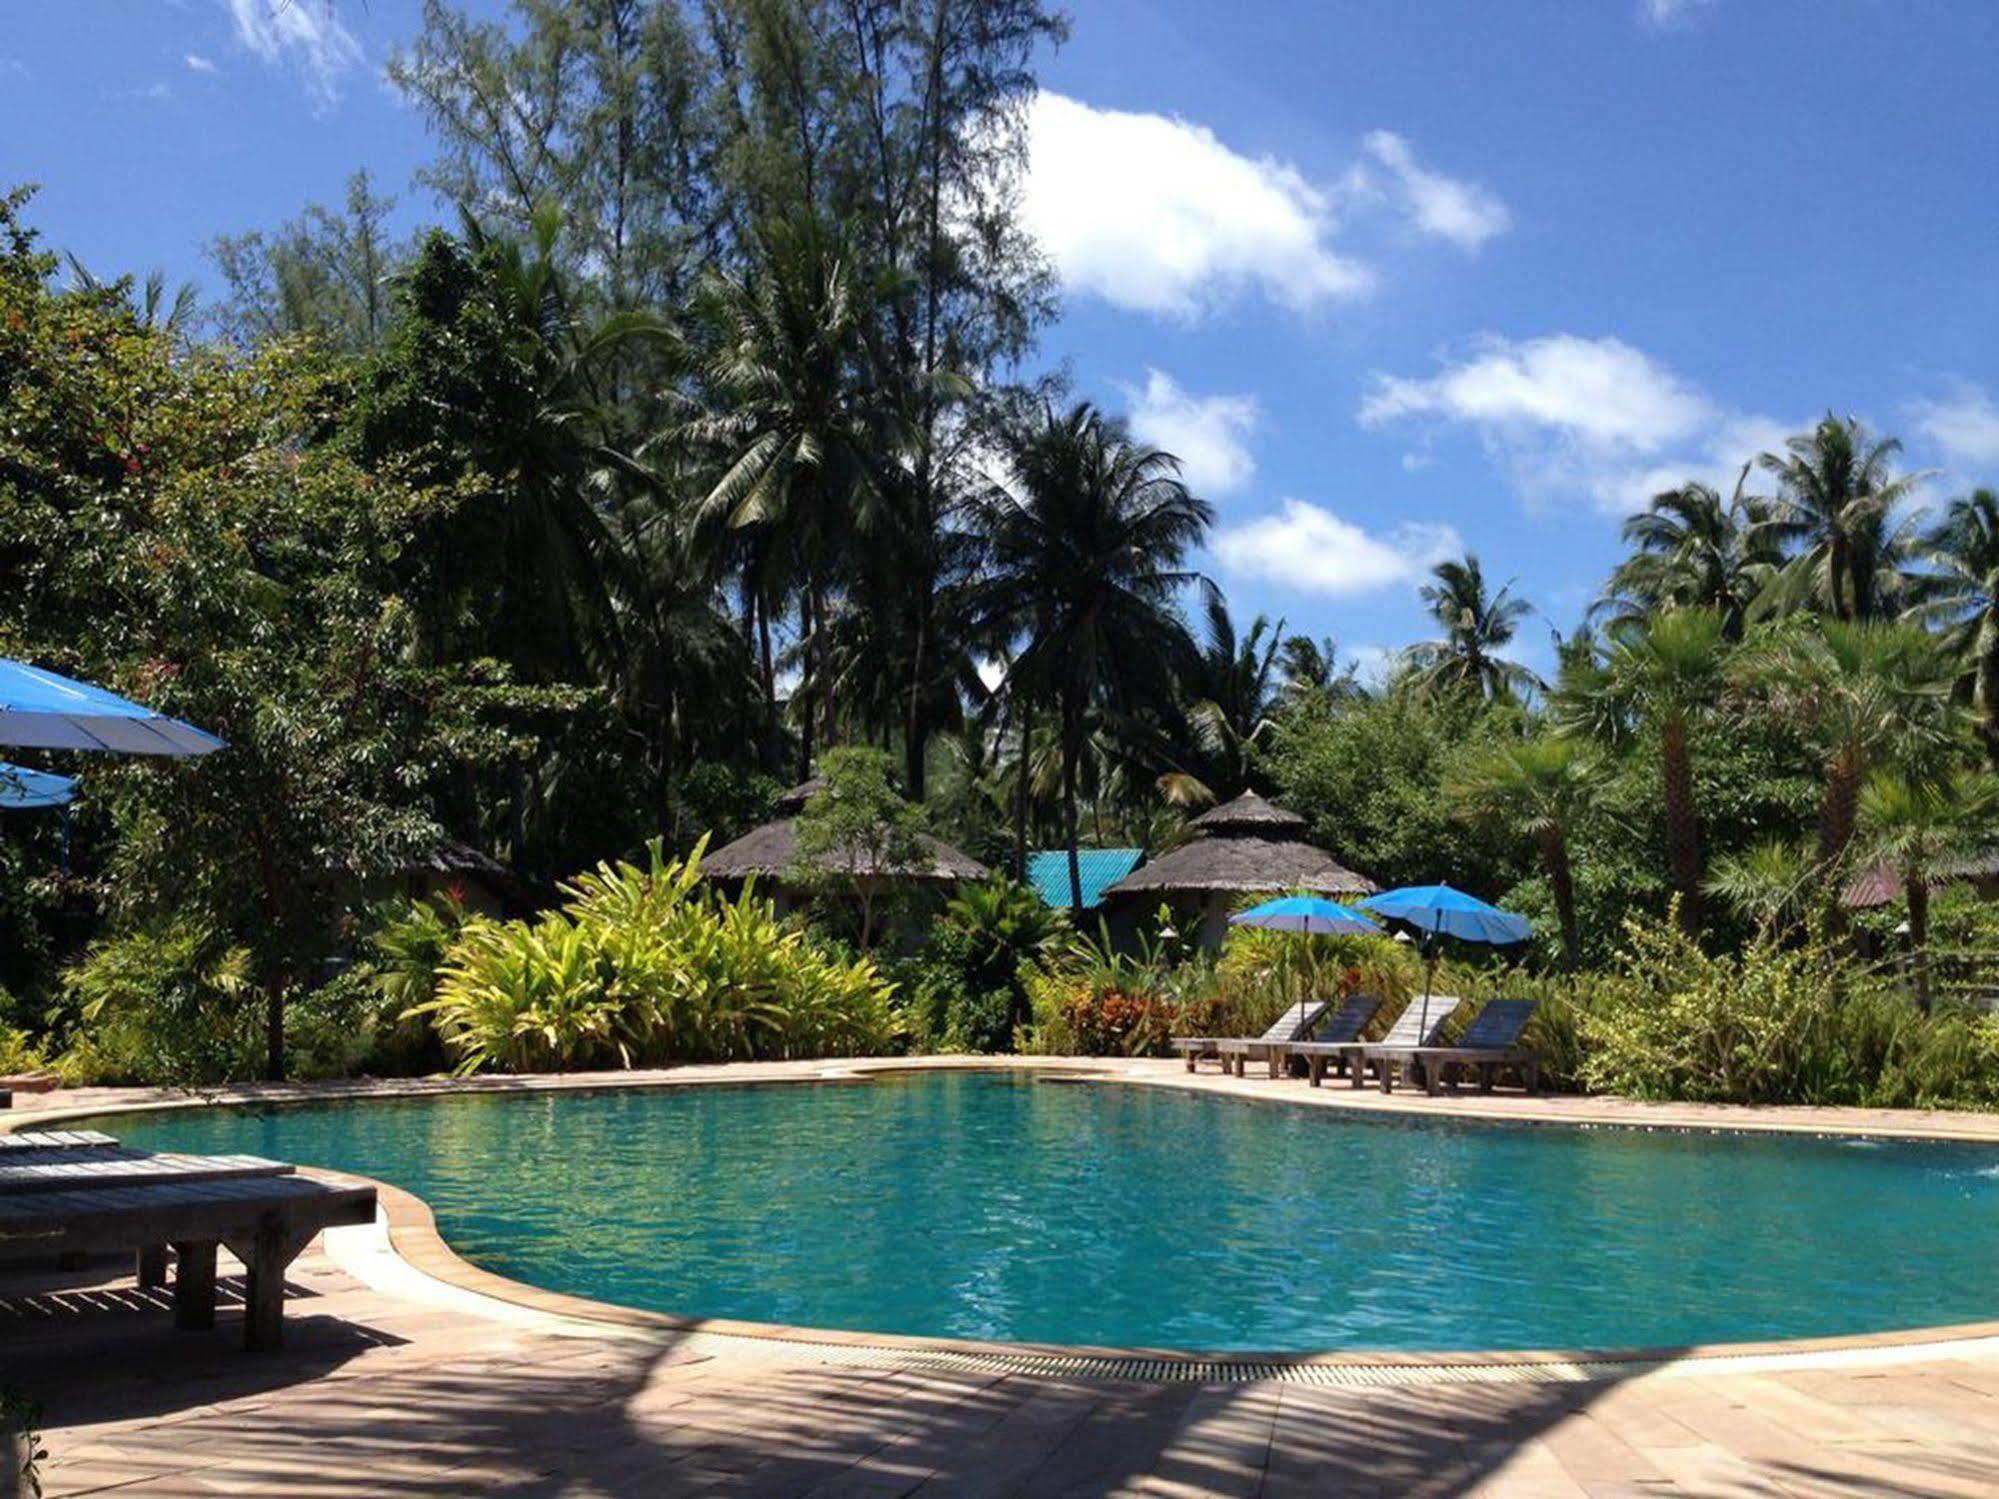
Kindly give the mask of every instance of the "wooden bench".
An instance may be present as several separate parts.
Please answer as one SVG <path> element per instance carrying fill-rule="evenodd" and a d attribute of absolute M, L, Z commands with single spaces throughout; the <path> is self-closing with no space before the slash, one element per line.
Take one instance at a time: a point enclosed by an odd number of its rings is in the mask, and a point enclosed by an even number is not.
<path fill-rule="evenodd" d="M 128 1248 L 139 1252 L 141 1284 L 164 1284 L 165 1244 L 174 1246 L 173 1299 L 175 1326 L 197 1330 L 214 1326 L 217 1246 L 225 1246 L 248 1268 L 244 1346 L 253 1351 L 276 1350 L 282 1343 L 284 1271 L 313 1237 L 326 1228 L 371 1223 L 376 1211 L 374 1188 L 335 1186 L 292 1174 L 289 1167 L 248 1157 L 151 1157 L 181 1165 L 181 1175 L 158 1169 L 128 1185 L 57 1185 L 49 1177 L 17 1176 L 11 1190 L 0 1191 L 0 1253 L 73 1254 Z M 130 1175 L 140 1169 L 113 1156 L 109 1162 Z"/>
<path fill-rule="evenodd" d="M 292 1165 L 247 1155 L 209 1156 L 146 1152 L 116 1144 L 15 1150 L 0 1156 L 0 1196 L 43 1190 L 74 1190 L 101 1187 L 146 1185 L 162 1182 L 195 1182 L 292 1175 Z"/>

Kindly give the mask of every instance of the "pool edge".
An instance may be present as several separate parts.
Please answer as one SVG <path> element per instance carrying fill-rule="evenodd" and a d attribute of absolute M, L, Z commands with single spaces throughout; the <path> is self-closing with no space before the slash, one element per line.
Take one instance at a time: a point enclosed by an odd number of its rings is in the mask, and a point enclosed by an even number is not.
<path fill-rule="evenodd" d="M 1279 1382 L 1358 1385 L 1439 1382 L 1585 1382 L 1644 1374 L 1836 1367 L 1999 1352 L 1999 1320 L 1815 1338 L 1657 1348 L 1442 1351 L 1215 1352 L 919 1337 L 656 1313 L 535 1287 L 478 1267 L 460 1256 L 439 1233 L 429 1204 L 402 1188 L 357 1174 L 306 1168 L 314 1176 L 371 1183 L 377 1187 L 388 1248 L 414 1274 L 451 1289 L 566 1326 L 824 1357 L 881 1367 L 944 1368 L 1128 1382 Z M 1217 1086 L 1214 1075 L 1160 1070 L 1137 1072 L 1080 1058 L 955 1057 L 774 1064 L 751 1073 L 724 1069 L 674 1069 L 660 1073 L 517 1078 L 481 1087 L 476 1079 L 411 1079 L 359 1088 L 269 1087 L 223 1090 L 202 1097 L 132 1099 L 0 1115 L 0 1134 L 85 1118 L 210 1107 L 557 1091 L 643 1091 L 664 1086 L 707 1087 L 839 1082 L 932 1071 L 1041 1072 L 1082 1080 L 1160 1086 L 1250 1101 L 1312 1106 L 1311 1097 L 1250 1086 Z M 1816 1114 L 1810 1123 L 1757 1117 L 1731 1125 L 1682 1119 L 1580 1118 L 1534 1110 L 1534 1100 L 1509 1099 L 1500 1112 L 1476 1099 L 1438 1100 L 1444 1107 L 1371 1106 L 1362 1098 L 1339 1106 L 1376 1115 L 1591 1128 L 1787 1134 L 1999 1145 L 1990 1127 L 1949 1133 L 1928 1125 L 1899 1132 L 1874 1120 L 1845 1126 Z"/>

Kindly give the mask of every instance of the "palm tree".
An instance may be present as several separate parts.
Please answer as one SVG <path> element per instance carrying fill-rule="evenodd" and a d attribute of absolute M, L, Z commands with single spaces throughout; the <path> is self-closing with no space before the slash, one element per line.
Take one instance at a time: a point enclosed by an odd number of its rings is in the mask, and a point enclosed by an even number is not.
<path fill-rule="evenodd" d="M 1021 642 L 1003 686 L 1024 725 L 1037 701 L 1053 702 L 1061 751 L 1064 832 L 1069 855 L 1073 904 L 1079 907 L 1077 786 L 1092 710 L 1167 701 L 1176 676 L 1195 649 L 1176 606 L 1176 594 L 1200 578 L 1182 565 L 1187 552 L 1201 542 L 1214 517 L 1210 506 L 1188 493 L 1172 455 L 1132 440 L 1122 425 L 1084 401 L 1061 413 L 1050 407 L 1009 441 L 1014 484 L 994 487 L 981 508 L 993 558 L 978 612 L 994 630 Z"/>
<path fill-rule="evenodd" d="M 1191 701 L 1185 713 L 1188 740 L 1174 757 L 1187 763 L 1161 779 L 1170 799 L 1182 804 L 1206 804 L 1232 796 L 1249 787 L 1258 750 L 1270 734 L 1277 659 L 1286 639 L 1281 619 L 1274 628 L 1264 615 L 1256 615 L 1247 636 L 1239 636 L 1221 591 L 1209 588 L 1205 595 L 1206 637 L 1183 689 Z"/>
<path fill-rule="evenodd" d="M 1573 738 L 1546 736 L 1486 749 L 1463 768 L 1452 791 L 1482 819 L 1505 826 L 1534 843 L 1542 859 L 1562 933 L 1565 966 L 1573 972 L 1578 966 L 1580 954 L 1573 873 L 1569 851 L 1569 832 L 1589 813 L 1602 770 L 1588 747 Z"/>
<path fill-rule="evenodd" d="M 1966 859 L 1990 851 L 1995 807 L 1999 809 L 1999 782 L 1986 772 L 1958 770 L 1938 775 L 1880 772 L 1870 778 L 1860 796 L 1856 846 L 1862 867 L 1882 866 L 1892 870 L 1903 886 L 1906 901 L 1913 984 L 1920 1009 L 1927 1015 L 1932 1005 L 1928 953 L 1930 888 Z"/>
<path fill-rule="evenodd" d="M 1720 612 L 1728 640 L 1740 639 L 1751 606 L 1783 560 L 1769 525 L 1769 502 L 1743 492 L 1749 468 L 1746 464 L 1729 500 L 1724 502 L 1717 491 L 1696 481 L 1654 496 L 1645 510 L 1625 520 L 1622 539 L 1634 552 L 1617 566 L 1592 612 L 1614 624 L 1668 608 L 1705 607 Z"/>
<path fill-rule="evenodd" d="M 1684 608 L 1656 615 L 1648 622 L 1633 621 L 1611 632 L 1608 653 L 1594 671 L 1579 668 L 1566 678 L 1558 707 L 1563 724 L 1569 731 L 1618 732 L 1634 719 L 1651 723 L 1658 731 L 1662 795 L 1669 859 L 1683 927 L 1690 935 L 1699 931 L 1702 866 L 1699 824 L 1688 735 L 1690 723 L 1711 708 L 1720 696 L 1726 643 L 1723 616 L 1709 608 Z"/>
<path fill-rule="evenodd" d="M 1295 701 L 1311 693 L 1334 699 L 1352 697 L 1360 691 L 1353 667 L 1339 665 L 1337 644 L 1331 636 L 1316 641 L 1306 636 L 1291 634 L 1283 638 L 1278 656 L 1283 692 L 1287 700 Z"/>
<path fill-rule="evenodd" d="M 1792 722 L 1820 757 L 1823 778 L 1816 859 L 1817 876 L 1823 888 L 1836 888 L 1834 878 L 1844 866 L 1854 831 L 1862 787 L 1878 765 L 1921 767 L 1952 747 L 1961 722 L 1949 701 L 1955 665 L 1935 639 L 1914 626 L 1823 620 L 1782 629 L 1745 648 L 1736 670 L 1737 681 L 1756 692 L 1759 704 Z"/>
<path fill-rule="evenodd" d="M 1922 474 L 1895 474 L 1893 465 L 1902 448 L 1898 439 L 1874 439 L 1856 418 L 1840 419 L 1828 414 L 1811 432 L 1789 438 L 1785 455 L 1762 453 L 1757 462 L 1776 477 L 1779 485 L 1767 529 L 1776 542 L 1801 549 L 1782 567 L 1769 598 L 1775 607 L 1814 607 L 1841 621 L 1878 619 L 1893 613 L 1902 582 L 1901 569 L 1909 550 L 1908 522 L 1897 522 L 1895 509 L 1908 499 Z"/>
<path fill-rule="evenodd" d="M 1404 657 L 1415 670 L 1417 682 L 1426 687 L 1467 691 L 1494 702 L 1541 685 L 1533 673 L 1499 654 L 1513 639 L 1522 620 L 1533 611 L 1525 601 L 1512 597 L 1510 583 L 1490 595 L 1477 557 L 1468 553 L 1463 559 L 1442 561 L 1432 569 L 1433 582 L 1423 586 L 1419 594 L 1444 632 L 1443 638 L 1410 646 Z"/>
<path fill-rule="evenodd" d="M 749 533 L 745 599 L 755 613 L 759 656 L 774 722 L 775 674 L 769 629 L 789 572 L 799 578 L 803 771 L 810 774 L 816 720 L 832 721 L 826 628 L 831 580 L 879 509 L 881 469 L 902 449 L 895 423 L 873 373 L 868 334 L 881 289 L 856 278 L 838 237 L 814 219 L 775 226 L 763 236 L 759 266 L 748 276 L 719 276 L 708 286 L 706 303 L 716 342 L 708 374 L 717 399 L 715 411 L 691 424 L 688 434 L 697 447 L 720 455 L 722 470 L 704 498 L 704 519 Z"/>
<path fill-rule="evenodd" d="M 1911 581 L 1916 600 L 1906 617 L 1926 625 L 1941 625 L 1946 646 L 1956 654 L 1971 685 L 1971 697 L 1979 711 L 1988 756 L 1999 765 L 1999 495 L 1984 487 L 1952 502 L 1938 525 L 1925 537 L 1921 555 L 1932 569 Z"/>

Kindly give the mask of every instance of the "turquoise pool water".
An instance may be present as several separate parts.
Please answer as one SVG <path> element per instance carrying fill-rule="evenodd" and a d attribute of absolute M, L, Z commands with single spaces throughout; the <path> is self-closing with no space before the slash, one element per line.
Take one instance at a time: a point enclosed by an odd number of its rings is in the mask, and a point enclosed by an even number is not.
<path fill-rule="evenodd" d="M 372 1174 L 425 1197 L 450 1243 L 478 1265 L 544 1287 L 659 1311 L 886 1332 L 1190 1349 L 1477 1348 L 1678 1344 L 1869 1331 L 1999 1317 L 1999 1149 L 1407 1122 L 1113 1085 L 1065 1084 L 997 1074 L 933 1074 L 854 1084 L 587 1094 L 530 1094 L 120 1117 L 98 1123 L 133 1143 L 198 1151 L 245 1151 Z"/>

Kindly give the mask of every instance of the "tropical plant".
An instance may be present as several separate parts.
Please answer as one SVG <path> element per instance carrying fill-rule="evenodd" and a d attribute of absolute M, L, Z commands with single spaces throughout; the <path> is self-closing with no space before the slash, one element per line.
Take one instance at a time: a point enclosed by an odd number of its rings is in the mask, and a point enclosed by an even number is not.
<path fill-rule="evenodd" d="M 928 866 L 933 856 L 924 842 L 922 810 L 905 800 L 891 783 L 891 757 L 881 751 L 861 746 L 828 750 L 821 763 L 822 787 L 808 799 L 795 820 L 796 855 L 788 877 L 809 888 L 837 889 L 850 895 L 859 913 L 859 944 L 863 954 L 871 950 L 879 902 L 896 884 Z"/>
<path fill-rule="evenodd" d="M 816 722 L 830 713 L 827 651 L 830 595 L 836 568 L 852 557 L 856 534 L 877 525 L 883 498 L 879 472 L 901 448 L 893 410 L 878 398 L 868 342 L 874 303 L 890 293 L 859 271 L 834 229 L 813 217 L 772 227 L 763 237 L 755 274 L 717 276 L 707 294 L 716 347 L 707 374 L 720 405 L 692 422 L 687 435 L 698 451 L 716 453 L 722 471 L 701 504 L 703 519 L 745 532 L 762 669 L 767 691 L 774 693 L 770 619 L 789 580 L 798 581 L 804 676 L 799 691 L 802 775 L 812 764 Z"/>
<path fill-rule="evenodd" d="M 1161 789 L 1175 805 L 1205 805 L 1230 798 L 1249 788 L 1258 771 L 1258 755 L 1271 736 L 1278 659 L 1286 640 L 1282 620 L 1274 626 L 1260 613 L 1246 635 L 1239 635 L 1223 595 L 1211 587 L 1204 594 L 1205 637 L 1181 688 L 1191 702 L 1185 713 L 1191 733 L 1187 747 L 1195 752 L 1184 767 L 1161 778 Z"/>
<path fill-rule="evenodd" d="M 1609 648 L 1599 666 L 1571 677 L 1557 706 L 1559 718 L 1572 729 L 1620 733 L 1635 721 L 1655 731 L 1670 873 L 1678 892 L 1680 923 L 1689 934 L 1699 931 L 1702 870 L 1700 829 L 1689 736 L 1690 724 L 1714 707 L 1721 693 L 1726 649 L 1724 620 L 1713 610 L 1689 607 L 1660 614 L 1646 622 L 1634 621 L 1611 632 Z"/>
<path fill-rule="evenodd" d="M 1925 535 L 1919 556 L 1928 567 L 1909 581 L 1913 602 L 1907 616 L 1917 623 L 1941 628 L 1943 642 L 1958 658 L 1980 715 L 1988 759 L 1999 765 L 1999 495 L 1982 488 L 1953 501 L 1935 527 Z"/>
<path fill-rule="evenodd" d="M 1617 565 L 1592 613 L 1615 627 L 1626 627 L 1664 609 L 1692 607 L 1714 610 L 1722 618 L 1725 639 L 1740 640 L 1752 607 L 1783 561 L 1771 526 L 1769 502 L 1743 492 L 1749 470 L 1746 466 L 1727 502 L 1710 486 L 1694 482 L 1655 495 L 1644 510 L 1624 521 L 1622 538 L 1633 553 Z"/>
<path fill-rule="evenodd" d="M 545 1070 L 849 1054 L 881 1049 L 891 1040 L 890 989 L 868 960 L 844 957 L 777 916 L 773 905 L 749 890 L 733 901 L 714 897 L 700 886 L 699 851 L 685 860 L 667 860 L 655 844 L 646 867 L 604 864 L 566 884 L 564 906 L 533 921 L 500 922 L 473 917 L 454 942 L 434 999 L 412 1012 L 430 1016 L 457 1057 L 460 1072 Z"/>
<path fill-rule="evenodd" d="M 993 487 L 983 506 L 993 565 L 977 611 L 995 637 L 1020 642 L 1002 689 L 1015 703 L 1023 725 L 1038 703 L 1053 704 L 1061 756 L 1064 839 L 1070 857 L 1072 890 L 1080 891 L 1078 783 L 1092 712 L 1169 700 L 1175 675 L 1194 650 L 1174 597 L 1198 578 L 1183 562 L 1213 521 L 1212 508 L 1188 492 L 1172 455 L 1132 440 L 1122 425 L 1084 402 L 1062 412 L 1046 406 L 1034 423 L 1013 433 L 1008 447 L 1015 483 Z"/>
<path fill-rule="evenodd" d="M 1027 1019 L 1027 992 L 1021 981 L 1021 966 L 1051 958 L 1069 931 L 1066 916 L 1026 886 L 996 875 L 962 884 L 935 923 L 925 957 L 932 984 L 932 1001 L 945 1012 L 933 1016 L 937 1027 L 969 1038 L 974 1028 L 985 1041 L 1010 1042 L 1014 1027 Z M 976 1027 L 961 1020 L 969 1005 L 984 1002 L 985 995 L 1004 995 L 1000 1011 Z"/>
<path fill-rule="evenodd" d="M 1932 1007 L 1929 959 L 1931 889 L 1968 859 L 1988 853 L 1993 845 L 1999 800 L 1999 782 L 1986 772 L 1959 771 L 1937 774 L 1879 771 L 1864 786 L 1859 799 L 1855 865 L 1864 868 L 1878 867 L 1893 874 L 1903 889 L 1908 923 L 1912 982 L 1919 1008 L 1927 1015 Z"/>
<path fill-rule="evenodd" d="M 1861 790 L 1872 770 L 1885 764 L 1920 770 L 1949 749 L 1961 724 L 1949 698 L 1955 666 L 1933 638 L 1911 626 L 1825 620 L 1792 623 L 1752 641 L 1733 665 L 1736 683 L 1767 710 L 1792 724 L 1819 757 L 1823 779 L 1816 853 L 1817 877 L 1824 889 L 1835 892 L 1853 833 Z"/>
<path fill-rule="evenodd" d="M 1767 596 L 1772 608 L 1819 608 L 1839 622 L 1893 617 L 1904 589 L 1903 567 L 1910 551 L 1910 521 L 1896 513 L 1924 476 L 1894 471 L 1900 440 L 1874 438 L 1856 418 L 1839 419 L 1830 413 L 1809 432 L 1789 438 L 1783 454 L 1762 453 L 1756 461 L 1777 479 L 1778 488 L 1764 529 L 1772 540 L 1796 551 L 1777 574 Z"/>
<path fill-rule="evenodd" d="M 261 1006 L 251 952 L 210 928 L 187 921 L 163 930 L 138 930 L 100 941 L 64 977 L 64 1004 L 74 1016 L 75 1039 L 59 1066 L 72 1083 L 141 1082 L 187 1086 L 210 1085 L 253 1074 L 262 1040 Z"/>
<path fill-rule="evenodd" d="M 1517 697 L 1540 684 L 1529 669 L 1502 656 L 1532 607 L 1512 594 L 1510 583 L 1490 593 L 1478 558 L 1468 553 L 1463 559 L 1440 561 L 1418 593 L 1444 634 L 1439 638 L 1409 647 L 1403 655 L 1423 687 L 1466 691 L 1490 701 Z"/>
<path fill-rule="evenodd" d="M 1450 794 L 1464 805 L 1471 817 L 1531 841 L 1541 858 L 1561 928 L 1565 966 L 1574 971 L 1580 964 L 1580 949 L 1569 832 L 1590 813 L 1603 770 L 1587 745 L 1573 738 L 1546 736 L 1493 747 L 1475 754 L 1460 769 Z"/>

